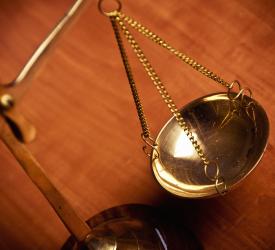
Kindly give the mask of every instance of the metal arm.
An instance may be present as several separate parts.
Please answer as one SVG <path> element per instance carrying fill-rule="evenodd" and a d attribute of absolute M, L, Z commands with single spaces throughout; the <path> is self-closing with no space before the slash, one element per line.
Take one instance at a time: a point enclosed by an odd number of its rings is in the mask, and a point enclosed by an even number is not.
<path fill-rule="evenodd" d="M 89 0 L 76 0 L 64 16 L 51 31 L 46 38 L 35 51 L 18 75 L 15 79 L 9 83 L 0 85 L 0 112 L 6 119 L 8 121 L 11 128 L 19 140 L 24 142 L 28 142 L 32 141 L 35 137 L 35 130 L 21 114 L 17 112 L 14 104 L 18 101 L 19 97 L 23 95 L 30 84 L 32 79 L 40 66 L 46 60 L 47 56 L 52 50 L 57 41 L 60 36 L 66 29 L 69 25 L 68 24 L 72 22 L 80 11 L 82 9 L 92 1 Z"/>
<path fill-rule="evenodd" d="M 14 104 L 14 100 L 17 101 L 18 95 L 23 93 L 22 89 L 19 90 L 17 86 L 21 86 L 25 88 L 30 83 L 33 76 L 41 64 L 46 58 L 46 54 L 48 54 L 65 27 L 73 18 L 86 3 L 91 2 L 88 0 L 76 0 L 73 5 L 66 14 L 59 22 L 37 49 L 28 61 L 14 81 L 0 87 L 0 140 L 2 140 L 19 163 L 29 177 L 49 202 L 71 234 L 80 242 L 84 241 L 88 236 L 91 237 L 91 229 L 79 216 L 68 202 L 52 183 L 49 179 L 40 165 L 23 143 L 19 142 L 19 138 L 22 142 L 27 142 L 33 139 L 35 132 L 33 128 L 16 109 L 16 105 Z M 20 134 L 18 137 L 18 130 Z"/>
<path fill-rule="evenodd" d="M 29 85 L 31 81 L 41 64 L 46 60 L 47 56 L 54 46 L 56 42 L 60 36 L 66 29 L 69 25 L 68 24 L 74 20 L 74 19 L 80 11 L 86 5 L 91 1 L 88 0 L 76 0 L 72 7 L 70 8 L 64 16 L 57 24 L 48 35 L 45 40 L 41 43 L 30 58 L 14 80 L 9 83 L 5 84 L 3 88 L 7 90 L 0 89 L 0 92 L 5 92 L 6 95 L 8 91 L 14 100 L 17 100 L 19 96 L 20 96 L 25 92 L 27 85 Z M 17 88 L 12 88 L 19 85 L 23 87 Z"/>

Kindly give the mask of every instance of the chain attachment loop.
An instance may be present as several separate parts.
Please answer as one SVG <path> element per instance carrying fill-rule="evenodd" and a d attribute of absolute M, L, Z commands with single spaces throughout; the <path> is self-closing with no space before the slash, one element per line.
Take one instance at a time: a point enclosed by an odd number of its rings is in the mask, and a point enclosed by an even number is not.
<path fill-rule="evenodd" d="M 209 164 L 205 165 L 204 166 L 204 171 L 205 175 L 208 179 L 212 181 L 216 181 L 220 176 L 220 171 L 218 163 L 215 161 L 211 161 Z M 210 167 L 213 166 L 214 166 L 215 170 L 215 172 L 214 176 L 213 173 L 211 176 L 210 169 L 211 171 Z M 213 170 L 213 167 L 212 168 Z"/>
<path fill-rule="evenodd" d="M 103 0 L 99 1 L 99 8 L 101 8 L 101 13 L 109 17 L 113 26 L 124 64 L 135 102 L 143 133 L 142 134 L 142 138 L 145 143 L 143 150 L 145 154 L 151 157 L 155 155 L 152 160 L 154 160 L 160 157 L 157 147 L 158 146 L 150 135 L 149 129 L 141 104 L 126 54 L 120 34 L 119 28 L 134 51 L 136 55 L 164 101 L 173 115 L 188 137 L 196 151 L 202 162 L 205 176 L 214 183 L 217 193 L 223 196 L 227 191 L 227 184 L 220 172 L 220 166 L 216 161 L 208 160 L 197 140 L 193 134 L 190 127 L 185 121 L 176 105 L 171 97 L 168 93 L 164 85 L 137 42 L 126 26 L 126 24 L 135 29 L 140 33 L 162 47 L 166 49 L 187 64 L 199 72 L 211 79 L 227 88 L 227 94 L 234 107 L 231 116 L 241 108 L 242 106 L 246 108 L 246 112 L 252 120 L 255 115 L 253 105 L 253 101 L 245 103 L 246 101 L 245 94 L 251 98 L 252 98 L 252 93 L 250 89 L 246 88 L 243 89 L 238 81 L 234 81 L 230 84 L 211 71 L 183 53 L 174 48 L 150 30 L 138 22 L 122 13 L 120 11 L 121 5 L 117 10 L 110 12 L 104 12 L 101 5 Z M 238 85 L 238 90 L 237 94 L 232 92 L 234 86 Z M 152 153 L 147 152 L 148 147 L 152 148 Z"/>
<path fill-rule="evenodd" d="M 116 15 L 120 12 L 122 7 L 122 2 L 121 4 L 120 0 L 112 0 L 116 2 L 118 6 L 117 5 L 117 9 L 110 11 L 105 11 L 103 5 L 103 4 L 105 0 L 99 0 L 98 3 L 98 8 L 101 14 L 102 14 L 109 17 L 112 16 L 118 16 Z"/>
<path fill-rule="evenodd" d="M 153 159 L 151 160 L 153 161 L 157 159 L 159 159 L 160 154 L 159 153 L 158 148 L 157 150 L 158 145 L 153 138 L 149 136 L 148 138 L 145 134 L 142 133 L 141 136 L 143 140 L 145 143 L 145 144 L 142 148 L 145 154 L 149 157 L 151 157 L 153 154 L 153 152 L 156 152 L 156 154 L 155 154 Z M 152 149 L 152 153 L 150 153 L 147 151 L 148 146 Z"/>
<path fill-rule="evenodd" d="M 252 93 L 251 89 L 247 88 L 248 87 L 242 88 L 240 82 L 238 80 L 234 80 L 230 85 L 228 88 L 227 94 L 228 98 L 232 101 L 236 100 L 240 98 L 241 103 L 245 108 L 248 104 L 249 105 L 250 101 L 249 103 L 245 105 L 244 97 L 246 94 L 247 92 L 247 96 L 251 99 L 252 99 Z M 236 95 L 234 96 L 232 96 L 232 89 L 233 89 L 236 84 L 238 88 L 238 91 Z"/>
<path fill-rule="evenodd" d="M 220 176 L 216 179 L 215 183 L 215 187 L 217 192 L 218 193 L 222 196 L 226 194 L 228 192 L 227 187 L 227 185 L 224 178 L 221 176 Z M 222 186 L 222 187 L 219 186 L 223 185 Z"/>

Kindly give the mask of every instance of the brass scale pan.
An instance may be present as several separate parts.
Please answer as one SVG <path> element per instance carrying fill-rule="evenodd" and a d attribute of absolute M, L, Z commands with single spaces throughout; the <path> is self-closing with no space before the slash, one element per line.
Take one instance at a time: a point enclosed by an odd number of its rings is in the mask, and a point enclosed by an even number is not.
<path fill-rule="evenodd" d="M 230 114 L 230 109 L 231 101 L 228 97 L 227 93 L 218 93 L 205 96 L 195 100 L 185 106 L 181 109 L 181 113 L 184 118 L 189 124 L 194 135 L 206 154 L 210 159 L 215 159 L 220 167 L 220 172 L 226 182 L 227 190 L 234 188 L 241 181 L 254 169 L 261 158 L 266 147 L 269 131 L 269 125 L 266 113 L 262 107 L 254 100 L 255 121 L 243 109 L 237 114 Z M 159 133 L 156 139 L 157 149 L 160 156 L 156 158 L 156 151 L 153 150 L 151 161 L 154 175 L 162 187 L 173 194 L 180 196 L 191 198 L 209 197 L 217 195 L 216 185 L 206 177 L 200 159 L 191 142 L 177 122 L 175 118 L 171 118 L 164 126 Z M 247 96 L 244 96 L 247 103 L 253 100 Z M 213 167 L 212 172 L 216 171 Z"/>
<path fill-rule="evenodd" d="M 174 115 L 161 130 L 155 141 L 148 135 L 149 143 L 145 140 L 153 149 L 151 155 L 151 164 L 155 178 L 164 189 L 177 196 L 191 198 L 197 198 L 210 197 L 227 192 L 233 188 L 253 170 L 261 158 L 266 147 L 269 133 L 269 122 L 265 111 L 252 97 L 251 91 L 246 88 L 242 89 L 237 80 L 230 85 L 224 81 L 223 85 L 227 87 L 228 91 L 224 93 L 211 94 L 200 98 L 183 107 L 179 112 L 188 126 L 190 131 L 208 159 L 213 163 L 209 164 L 207 170 L 183 128 L 179 124 Z M 109 17 L 113 27 L 115 35 L 135 102 L 144 135 L 146 131 L 143 125 L 147 126 L 146 121 L 130 66 L 120 33 L 120 29 L 131 46 L 151 79 L 166 103 L 173 103 L 172 99 L 164 97 L 165 93 L 159 90 L 165 88 L 145 55 L 126 24 L 154 42 L 176 55 L 174 48 L 142 24 L 121 12 L 121 2 L 117 0 L 118 6 L 117 10 L 109 12 L 104 10 L 102 4 L 105 0 L 99 0 L 98 6 L 101 13 Z M 235 82 L 239 87 L 239 92 L 235 94 L 232 90 Z M 188 65 L 193 64 L 185 61 Z M 249 92 L 249 96 L 244 94 Z M 182 54 L 178 51 L 177 55 Z"/>
<path fill-rule="evenodd" d="M 81 4 L 86 1 L 77 0 L 68 13 L 40 46 L 20 73 L 16 80 L 0 88 L 1 114 L 0 120 L 2 127 L 1 138 L 9 148 L 33 181 L 49 201 L 53 208 L 59 208 L 55 210 L 68 229 L 75 236 L 64 245 L 63 249 L 75 249 L 75 238 L 80 242 L 85 239 L 85 245 L 77 245 L 82 249 L 112 249 L 117 249 L 118 241 L 124 246 L 120 249 L 153 249 L 153 245 L 157 249 L 165 249 L 164 240 L 160 231 L 156 231 L 158 223 L 152 223 L 154 214 L 148 212 L 148 208 L 137 206 L 127 206 L 111 209 L 95 216 L 86 223 L 79 218 L 70 205 L 54 187 L 43 172 L 37 162 L 23 144 L 19 143 L 7 126 L 10 119 L 21 129 L 23 142 L 34 140 L 35 133 L 32 127 L 27 125 L 26 121 L 14 109 L 14 100 L 17 100 L 23 91 L 18 91 L 18 87 L 25 86 L 24 82 L 29 82 L 30 77 L 37 67 L 42 55 L 54 40 L 61 29 L 76 12 Z M 263 108 L 254 100 L 247 96 L 241 96 L 244 103 L 253 103 L 253 112 L 243 107 L 232 106 L 235 94 L 223 93 L 217 93 L 200 98 L 187 105 L 181 110 L 181 114 L 190 126 L 192 133 L 207 155 L 219 163 L 221 172 L 226 181 L 227 188 L 231 189 L 247 176 L 260 160 L 266 147 L 269 129 L 267 116 Z M 201 167 L 201 161 L 189 140 L 178 125 L 176 118 L 171 118 L 160 132 L 156 139 L 157 148 L 152 151 L 151 161 L 154 174 L 160 185 L 170 192 L 176 195 L 189 198 L 208 197 L 217 195 L 217 186 L 207 179 Z M 190 239 L 183 237 L 178 237 L 178 243 L 171 249 L 177 249 L 176 246 L 185 246 Z M 141 248 L 135 237 L 129 237 L 128 231 L 137 234 L 144 244 Z M 171 235 L 177 235 L 176 231 Z"/>

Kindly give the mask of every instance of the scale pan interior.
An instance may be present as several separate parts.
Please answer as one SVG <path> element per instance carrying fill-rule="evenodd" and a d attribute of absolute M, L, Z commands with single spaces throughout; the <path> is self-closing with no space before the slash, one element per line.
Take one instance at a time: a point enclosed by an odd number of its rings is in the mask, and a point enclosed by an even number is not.
<path fill-rule="evenodd" d="M 243 108 L 239 111 L 230 116 L 232 104 L 226 93 L 218 93 L 209 95 L 198 99 L 190 103 L 181 109 L 181 114 L 190 127 L 192 132 L 208 159 L 214 160 L 219 164 L 220 174 L 225 180 L 228 190 L 232 189 L 237 184 L 253 170 L 261 158 L 266 147 L 269 131 L 269 125 L 267 116 L 263 108 L 254 100 L 254 119 Z M 214 196 L 218 194 L 214 181 L 209 180 L 205 175 L 202 163 L 192 144 L 173 116 L 167 123 L 160 132 L 156 140 L 159 155 L 158 159 L 153 160 L 158 152 L 153 151 L 151 159 L 153 172 L 157 180 L 164 189 L 178 196 L 190 198 L 198 198 Z M 246 102 L 252 101 L 249 97 L 244 96 Z"/>

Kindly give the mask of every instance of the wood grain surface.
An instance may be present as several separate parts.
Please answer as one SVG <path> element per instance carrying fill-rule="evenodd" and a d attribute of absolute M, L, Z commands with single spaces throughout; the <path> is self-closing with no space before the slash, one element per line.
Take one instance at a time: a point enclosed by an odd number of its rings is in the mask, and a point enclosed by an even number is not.
<path fill-rule="evenodd" d="M 55 50 L 32 83 L 31 87 L 20 103 L 20 109 L 35 125 L 38 131 L 37 140 L 28 146 L 52 180 L 84 219 L 110 207 L 127 203 L 140 203 L 161 206 L 178 215 L 180 221 L 193 231 L 206 249 L 275 249 L 275 157 L 274 152 L 275 140 L 273 128 L 275 120 L 274 70 L 275 60 L 275 2 L 271 0 L 195 0 L 123 1 L 123 11 L 141 21 L 176 47 L 182 50 L 229 81 L 236 79 L 253 90 L 254 96 L 265 108 L 269 116 L 271 129 L 269 143 L 265 155 L 257 168 L 243 183 L 240 187 L 226 196 L 207 200 L 182 200 L 172 197 L 160 188 L 152 176 L 149 164 L 141 149 L 140 129 L 124 71 L 111 27 L 107 18 L 99 14 L 94 0 L 59 42 Z M 0 149 L 0 249 L 41 249 L 50 250 L 59 249 L 68 236 L 67 231 L 43 197 L 21 169 L 2 143 Z M 47 1 L 37 0 L 0 0 L 0 83 L 11 81 L 39 43 L 71 4 L 72 0 Z M 178 105 L 182 106 L 195 98 L 224 89 L 183 64 L 163 50 L 138 35 L 138 39 Z M 169 112 L 131 51 L 127 47 L 152 131 L 155 135 L 170 116 Z"/>

